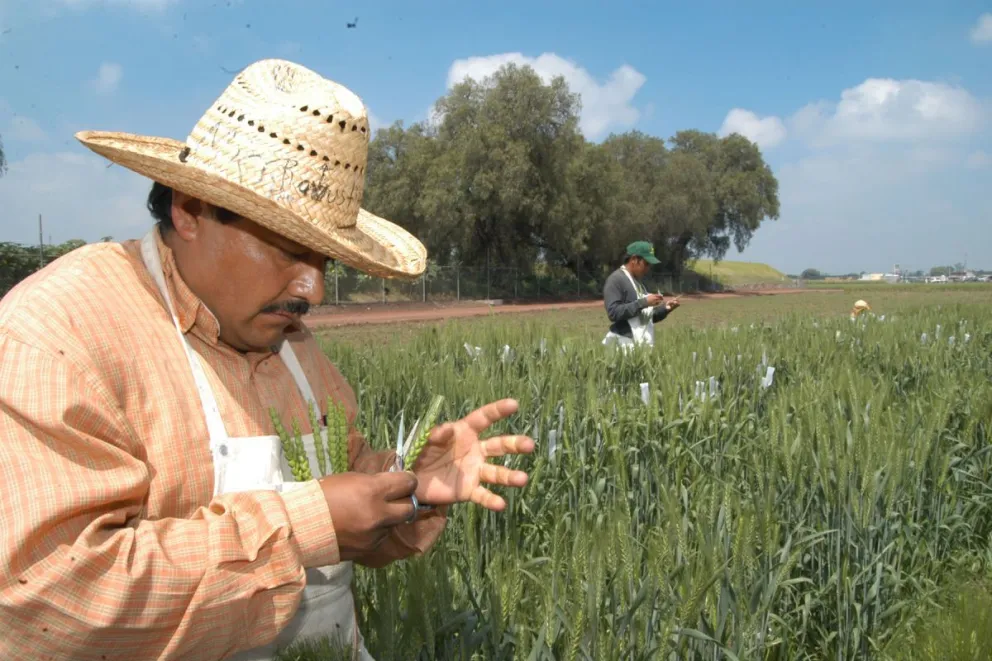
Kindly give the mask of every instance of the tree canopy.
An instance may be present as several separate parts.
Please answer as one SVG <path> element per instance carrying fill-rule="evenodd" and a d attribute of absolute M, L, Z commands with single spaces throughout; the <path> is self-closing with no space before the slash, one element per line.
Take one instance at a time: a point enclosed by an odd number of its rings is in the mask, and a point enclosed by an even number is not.
<path fill-rule="evenodd" d="M 778 183 L 757 146 L 737 133 L 723 138 L 695 130 L 680 131 L 668 141 L 636 131 L 610 136 L 599 144 L 586 141 L 579 131 L 580 101 L 560 76 L 545 84 L 532 68 L 508 64 L 482 82 L 470 79 L 458 84 L 437 101 L 432 119 L 406 128 L 399 122 L 378 131 L 371 143 L 365 204 L 370 211 L 394 220 L 416 234 L 426 244 L 431 260 L 440 264 L 484 264 L 488 261 L 528 269 L 542 263 L 573 269 L 593 270 L 615 266 L 626 244 L 639 238 L 652 241 L 665 268 L 676 272 L 693 257 L 723 258 L 732 245 L 743 251 L 764 219 L 778 219 Z"/>

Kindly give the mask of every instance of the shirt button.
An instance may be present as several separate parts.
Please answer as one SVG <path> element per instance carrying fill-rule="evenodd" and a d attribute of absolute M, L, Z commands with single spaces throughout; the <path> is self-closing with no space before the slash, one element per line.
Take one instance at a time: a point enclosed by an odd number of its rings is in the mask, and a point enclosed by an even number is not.
<path fill-rule="evenodd" d="M 228 448 L 226 444 L 221 444 L 219 448 L 220 454 L 223 456 L 227 456 L 228 452 Z"/>

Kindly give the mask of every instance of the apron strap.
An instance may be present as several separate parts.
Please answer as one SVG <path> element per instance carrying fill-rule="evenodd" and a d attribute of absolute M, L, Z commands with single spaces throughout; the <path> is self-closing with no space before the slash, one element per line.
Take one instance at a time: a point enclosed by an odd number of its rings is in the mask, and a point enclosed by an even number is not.
<path fill-rule="evenodd" d="M 227 435 L 217 402 L 202 365 L 182 331 L 164 278 L 164 274 L 154 234 L 157 230 L 153 229 L 146 234 L 141 243 L 141 251 L 143 260 L 164 299 L 189 363 L 203 409 L 209 434 L 211 450 L 226 439 Z"/>
<path fill-rule="evenodd" d="M 631 283 L 634 288 L 635 292 L 638 296 L 646 295 L 646 288 L 633 278 L 629 271 L 622 265 L 621 269 L 627 277 Z"/>
<path fill-rule="evenodd" d="M 294 351 L 288 339 L 284 339 L 279 350 L 279 354 L 292 376 L 302 396 L 307 403 L 312 403 L 319 419 L 320 415 L 320 408 L 319 403 L 316 399 L 309 383 Z"/>

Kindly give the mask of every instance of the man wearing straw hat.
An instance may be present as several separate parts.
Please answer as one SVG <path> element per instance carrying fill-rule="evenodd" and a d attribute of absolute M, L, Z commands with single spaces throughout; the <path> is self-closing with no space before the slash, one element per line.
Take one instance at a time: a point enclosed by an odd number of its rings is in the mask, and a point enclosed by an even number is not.
<path fill-rule="evenodd" d="M 607 278 L 604 288 L 604 304 L 611 326 L 602 342 L 606 346 L 618 345 L 625 350 L 639 345 L 654 346 L 654 324 L 666 318 L 669 313 L 680 305 L 677 297 L 667 302 L 660 293 L 650 294 L 641 281 L 653 265 L 661 262 L 655 257 L 653 245 L 646 241 L 635 241 L 627 246 L 624 263 Z"/>
<path fill-rule="evenodd" d="M 335 259 L 379 277 L 414 278 L 425 270 L 425 248 L 406 231 L 361 209 L 369 130 L 365 107 L 351 91 L 289 61 L 265 60 L 245 68 L 200 119 L 185 142 L 118 133 L 84 132 L 77 136 L 86 147 L 156 182 L 148 206 L 159 222 L 141 241 L 95 244 L 78 249 L 23 281 L 0 302 L 0 530 L 0 659 L 273 659 L 276 650 L 306 638 L 328 636 L 353 646 L 355 658 L 370 659 L 357 626 L 351 588 L 352 562 L 378 567 L 428 550 L 444 529 L 447 505 L 468 501 L 499 512 L 506 502 L 483 485 L 524 486 L 528 475 L 486 462 L 488 458 L 533 451 L 533 441 L 520 435 L 479 439 L 487 428 L 517 411 L 514 400 L 497 401 L 435 429 L 412 472 L 393 471 L 395 452 L 373 452 L 356 429 L 356 396 L 299 318 L 322 298 L 325 261 Z M 329 397 L 347 410 L 350 472 L 294 482 L 273 427 L 270 408 L 284 421 L 299 420 L 311 458 L 315 452 L 307 404 L 315 405 L 324 427 Z"/>

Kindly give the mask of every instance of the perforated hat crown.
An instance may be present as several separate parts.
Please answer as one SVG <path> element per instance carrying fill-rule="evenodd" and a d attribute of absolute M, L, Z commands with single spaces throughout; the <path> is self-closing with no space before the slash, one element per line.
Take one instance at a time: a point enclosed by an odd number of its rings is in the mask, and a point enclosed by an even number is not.
<path fill-rule="evenodd" d="M 283 60 L 269 59 L 254 63 L 240 72 L 198 121 L 184 142 L 122 133 L 86 131 L 76 135 L 83 144 L 119 164 L 180 191 L 228 209 L 298 243 L 371 274 L 389 277 L 417 277 L 426 266 L 426 252 L 422 244 L 404 229 L 361 208 L 370 136 L 366 107 L 352 91 L 300 65 Z"/>

